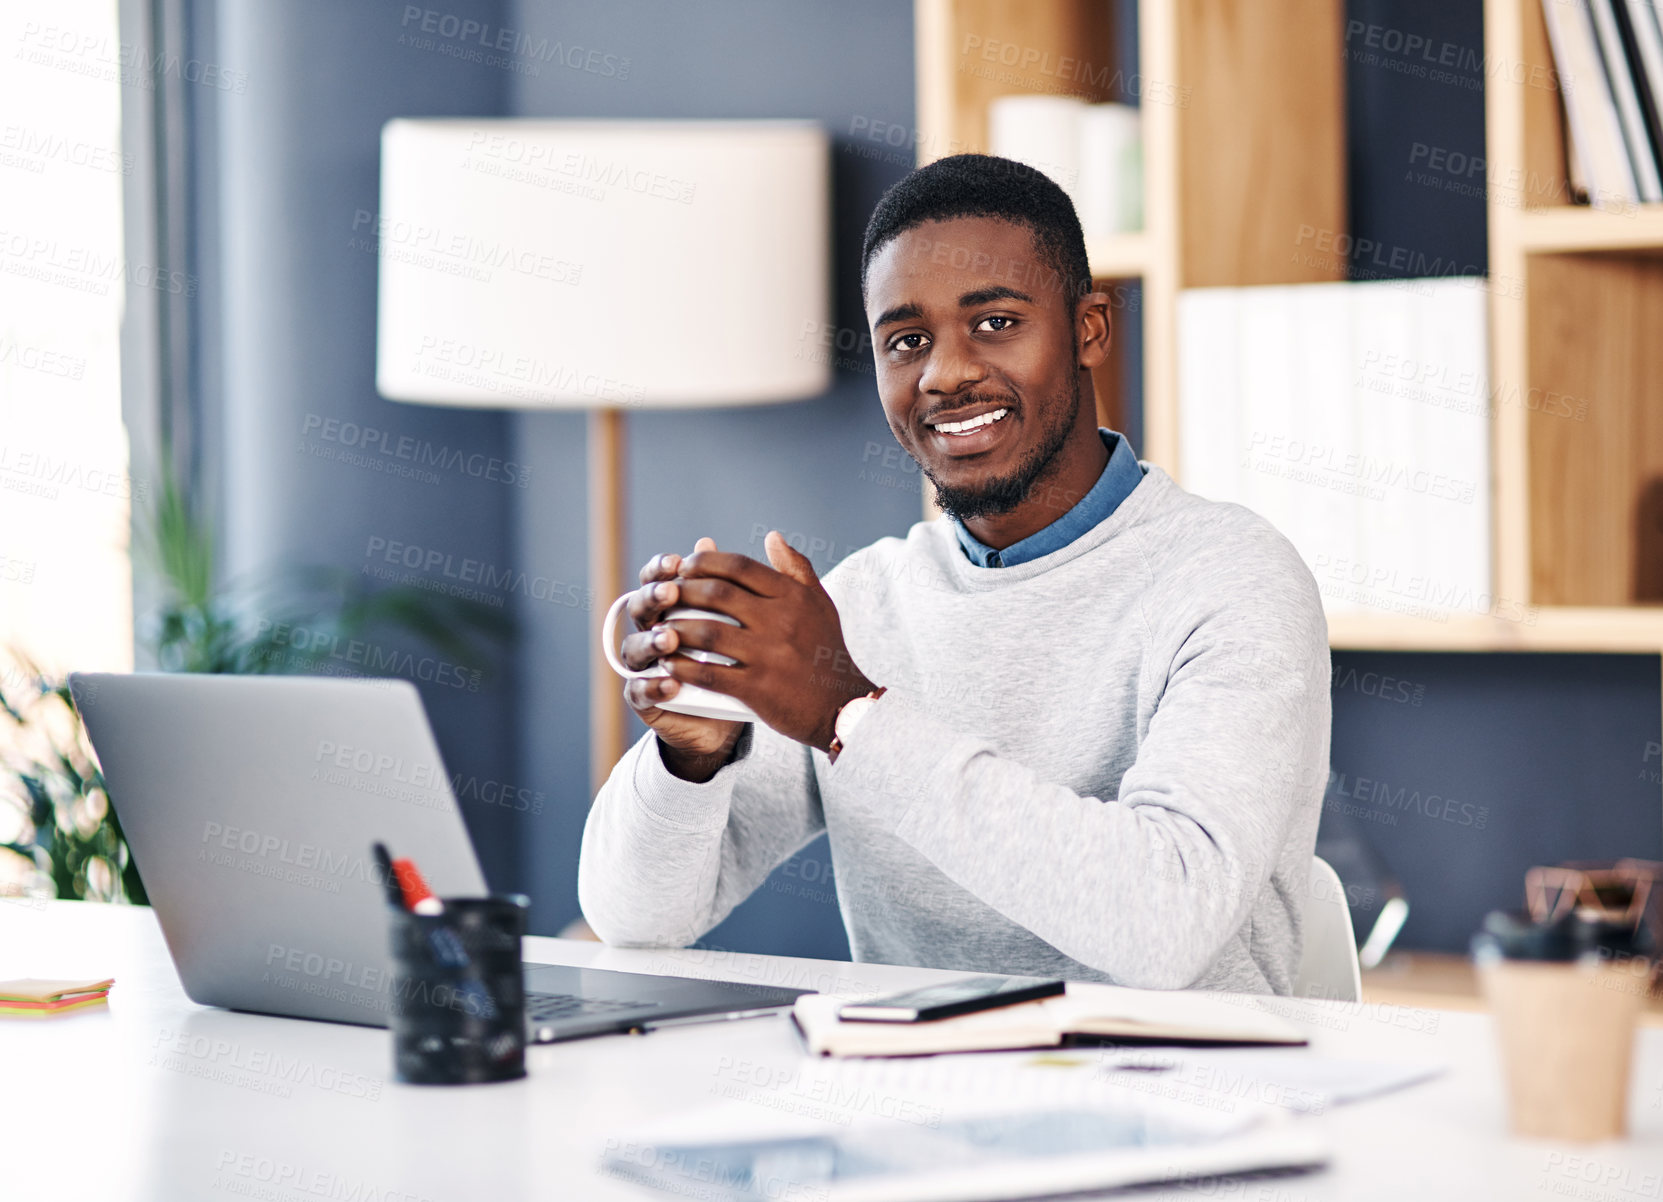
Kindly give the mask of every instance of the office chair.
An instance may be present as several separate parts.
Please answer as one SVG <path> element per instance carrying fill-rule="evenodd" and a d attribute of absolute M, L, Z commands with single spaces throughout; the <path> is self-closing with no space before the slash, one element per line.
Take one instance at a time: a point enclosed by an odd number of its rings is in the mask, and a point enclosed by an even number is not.
<path fill-rule="evenodd" d="M 1304 911 L 1302 956 L 1293 984 L 1292 995 L 1343 1001 L 1361 1001 L 1361 981 L 1357 949 L 1344 887 L 1334 869 L 1320 857 L 1313 856 L 1308 899 Z"/>

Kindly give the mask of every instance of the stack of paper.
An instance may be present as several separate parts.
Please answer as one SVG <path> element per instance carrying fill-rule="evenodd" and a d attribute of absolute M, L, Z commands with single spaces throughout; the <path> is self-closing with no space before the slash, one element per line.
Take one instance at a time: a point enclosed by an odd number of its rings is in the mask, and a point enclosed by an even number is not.
<path fill-rule="evenodd" d="M 0 1017 L 41 1018 L 103 1005 L 114 982 L 113 978 L 95 981 L 31 979 L 22 979 L 0 982 Z"/>
<path fill-rule="evenodd" d="M 1326 1059 L 1301 1050 L 1201 1051 L 1113 1047 L 1104 1049 L 842 1060 L 739 1061 L 717 1069 L 719 1098 L 605 1140 L 604 1168 L 614 1175 L 675 1194 L 724 1199 L 811 1197 L 826 1200 L 1024 1198 L 1173 1180 L 1189 1185 L 1225 1173 L 1316 1165 L 1325 1159 L 1320 1129 L 1304 1120 L 1339 1105 L 1412 1085 L 1438 1074 L 1439 1066 Z"/>
<path fill-rule="evenodd" d="M 1186 291 L 1179 298 L 1180 480 L 1187 489 L 1212 499 L 1240 503 L 1268 519 L 1292 541 L 1316 576 L 1327 609 L 1395 612 L 1444 621 L 1452 615 L 1497 613 L 1491 589 L 1490 414 L 1494 402 L 1486 367 L 1486 291 L 1480 279 L 1436 279 Z"/>

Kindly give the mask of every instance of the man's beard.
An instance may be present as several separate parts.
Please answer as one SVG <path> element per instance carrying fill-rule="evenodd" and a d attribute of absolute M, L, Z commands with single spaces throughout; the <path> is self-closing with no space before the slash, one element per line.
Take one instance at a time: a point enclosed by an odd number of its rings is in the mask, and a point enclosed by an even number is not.
<path fill-rule="evenodd" d="M 1034 486 L 1052 467 L 1056 457 L 1069 438 L 1078 409 L 1081 395 L 1078 373 L 1072 373 L 1069 396 L 1055 398 L 1048 404 L 1035 407 L 1036 417 L 1045 420 L 1055 413 L 1059 417 L 1054 426 L 1044 429 L 1042 442 L 1031 451 L 1015 471 L 1006 476 L 983 481 L 973 486 L 953 487 L 945 485 L 924 467 L 924 473 L 935 486 L 938 505 L 944 512 L 960 521 L 1008 513 L 1028 498 Z"/>

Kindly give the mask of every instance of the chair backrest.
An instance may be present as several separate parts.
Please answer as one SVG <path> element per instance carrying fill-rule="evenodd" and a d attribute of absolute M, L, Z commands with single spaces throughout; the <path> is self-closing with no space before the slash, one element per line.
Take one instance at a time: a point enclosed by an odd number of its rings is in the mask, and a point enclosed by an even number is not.
<path fill-rule="evenodd" d="M 1347 1001 L 1361 1001 L 1361 978 L 1354 932 L 1343 886 L 1336 872 L 1325 860 L 1314 856 L 1303 920 L 1303 946 L 1300 964 L 1291 989 L 1295 996 Z"/>

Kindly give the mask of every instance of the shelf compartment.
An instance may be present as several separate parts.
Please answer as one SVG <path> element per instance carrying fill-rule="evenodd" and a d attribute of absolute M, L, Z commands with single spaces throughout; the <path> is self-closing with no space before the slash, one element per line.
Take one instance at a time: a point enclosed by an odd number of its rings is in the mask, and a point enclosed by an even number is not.
<path fill-rule="evenodd" d="M 992 99 L 1011 94 L 1066 94 L 1094 102 L 1116 100 L 1123 81 L 1116 72 L 1111 9 L 1099 0 L 1069 0 L 1016 4 L 1003 0 L 915 0 L 919 165 L 951 154 L 987 151 L 987 108 Z"/>
<path fill-rule="evenodd" d="M 1663 602 L 1663 321 L 1663 256 L 1551 255 L 1525 258 L 1525 391 L 1521 397 L 1498 396 L 1498 403 L 1518 402 L 1526 424 L 1530 597 L 1539 605 L 1616 606 Z"/>
<path fill-rule="evenodd" d="M 1158 221 L 1164 205 L 1175 214 L 1177 288 L 1290 284 L 1346 279 L 1349 263 L 1347 234 L 1343 6 L 1330 0 L 1256 0 L 1251 4 L 1183 3 L 1142 5 L 1145 45 L 1154 49 L 1141 64 L 1149 95 L 1144 101 L 1147 174 L 1151 181 L 1146 210 Z M 1176 158 L 1163 171 L 1163 141 Z"/>

